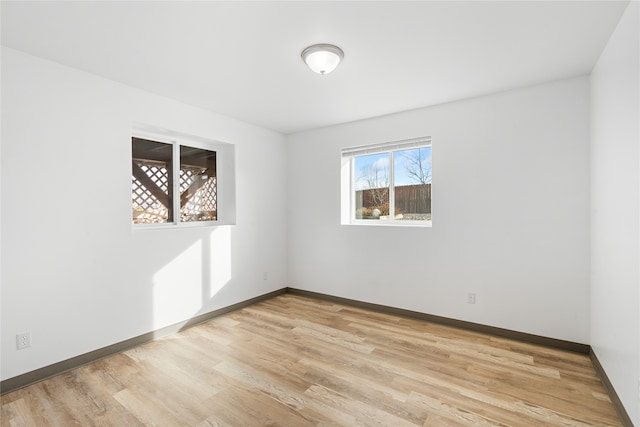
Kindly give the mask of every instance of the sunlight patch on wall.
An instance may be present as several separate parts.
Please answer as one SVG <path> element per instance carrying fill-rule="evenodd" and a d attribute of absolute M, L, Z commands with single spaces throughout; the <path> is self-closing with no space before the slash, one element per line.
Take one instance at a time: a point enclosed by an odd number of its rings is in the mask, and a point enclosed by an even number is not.
<path fill-rule="evenodd" d="M 186 249 L 169 262 L 153 276 L 153 301 L 154 327 L 159 328 L 182 320 L 196 312 L 202 307 L 203 283 L 203 270 L 202 241 L 199 240 Z"/>
<path fill-rule="evenodd" d="M 231 227 L 220 227 L 213 230 L 208 239 L 209 250 L 203 251 L 203 254 L 209 253 L 209 290 L 208 297 L 212 298 L 232 279 L 231 248 Z"/>
<path fill-rule="evenodd" d="M 210 303 L 223 287 L 229 283 L 232 277 L 231 242 L 231 232 L 230 227 L 215 227 L 172 259 L 153 275 L 153 323 L 155 329 L 179 323 L 185 323 L 193 317 L 208 311 L 215 305 Z"/>

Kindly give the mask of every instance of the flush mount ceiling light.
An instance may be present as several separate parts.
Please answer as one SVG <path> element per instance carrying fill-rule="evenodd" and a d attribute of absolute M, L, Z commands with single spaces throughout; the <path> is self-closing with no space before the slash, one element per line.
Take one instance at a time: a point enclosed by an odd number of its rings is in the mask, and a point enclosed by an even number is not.
<path fill-rule="evenodd" d="M 339 47 L 329 44 L 317 44 L 308 47 L 303 50 L 301 56 L 303 60 L 309 67 L 313 71 L 322 75 L 329 73 L 335 69 L 344 57 L 344 52 Z"/>

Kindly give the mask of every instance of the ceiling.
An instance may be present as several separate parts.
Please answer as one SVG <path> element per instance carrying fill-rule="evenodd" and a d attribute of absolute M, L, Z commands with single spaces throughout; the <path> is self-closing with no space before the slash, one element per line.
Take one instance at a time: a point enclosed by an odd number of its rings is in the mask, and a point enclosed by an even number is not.
<path fill-rule="evenodd" d="M 397 1 L 188 2 L 184 1 L 160 2 L 21 2 L 1 1 L 3 45 L 286 134 L 448 102 L 509 89 L 589 73 L 627 5 L 628 1 L 535 1 L 473 2 Z M 299 56 L 306 46 L 317 43 L 333 43 L 344 49 L 345 59 L 333 73 L 323 76 L 310 72 Z"/>

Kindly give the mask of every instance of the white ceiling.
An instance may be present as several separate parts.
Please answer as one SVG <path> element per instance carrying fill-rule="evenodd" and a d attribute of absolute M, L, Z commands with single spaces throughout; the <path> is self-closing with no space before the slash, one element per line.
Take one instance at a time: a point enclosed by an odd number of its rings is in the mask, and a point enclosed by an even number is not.
<path fill-rule="evenodd" d="M 289 133 L 402 111 L 572 76 L 589 74 L 626 6 L 628 1 L 440 2 L 359 1 L 353 2 L 302 1 L 288 2 L 56 2 L 1 2 L 2 44 L 26 52 L 283 133 Z M 345 61 L 330 75 L 320 76 L 307 69 L 300 57 L 301 50 L 314 43 L 334 43 L 345 51 Z"/>

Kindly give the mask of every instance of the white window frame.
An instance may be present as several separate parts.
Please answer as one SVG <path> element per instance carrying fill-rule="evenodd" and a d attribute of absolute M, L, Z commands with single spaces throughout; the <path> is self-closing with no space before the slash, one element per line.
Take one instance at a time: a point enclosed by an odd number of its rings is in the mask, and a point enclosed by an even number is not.
<path fill-rule="evenodd" d="M 341 225 L 350 225 L 389 226 L 409 226 L 432 227 L 432 220 L 396 220 L 391 213 L 395 211 L 394 166 L 394 153 L 403 150 L 432 147 L 430 136 L 422 137 L 374 144 L 351 147 L 341 149 L 342 162 L 341 167 Z M 389 153 L 390 168 L 389 200 L 390 214 L 387 220 L 369 220 L 356 218 L 356 202 L 355 197 L 356 191 L 355 158 L 359 156 Z"/>
<path fill-rule="evenodd" d="M 131 148 L 131 137 L 145 139 L 161 143 L 170 144 L 172 148 L 172 173 L 174 178 L 172 184 L 173 198 L 173 221 L 164 223 L 148 224 L 134 224 L 130 219 L 133 230 L 165 229 L 199 227 L 207 227 L 223 225 L 234 225 L 236 220 L 235 215 L 235 145 L 193 136 L 137 123 L 132 127 L 131 136 L 128 141 Z M 202 221 L 184 222 L 180 221 L 180 146 L 203 149 L 216 152 L 216 197 L 217 219 L 212 221 Z M 128 196 L 131 198 L 131 188 Z"/>

